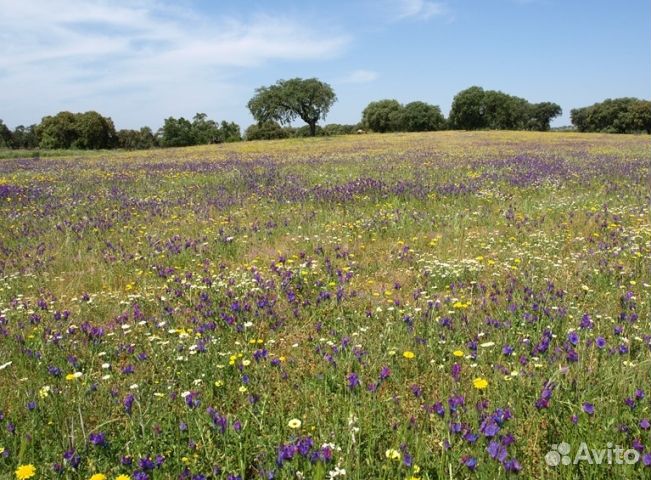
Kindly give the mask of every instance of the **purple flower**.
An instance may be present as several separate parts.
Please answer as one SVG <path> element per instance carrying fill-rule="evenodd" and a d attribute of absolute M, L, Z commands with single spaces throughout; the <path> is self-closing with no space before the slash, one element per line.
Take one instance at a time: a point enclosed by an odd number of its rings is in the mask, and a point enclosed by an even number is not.
<path fill-rule="evenodd" d="M 198 392 L 193 391 L 191 392 L 185 396 L 185 402 L 188 407 L 192 409 L 197 408 L 200 404 L 199 396 Z"/>
<path fill-rule="evenodd" d="M 445 408 L 444 408 L 442 403 L 441 402 L 437 402 L 433 404 L 432 409 L 435 413 L 441 417 L 444 417 L 445 413 Z"/>
<path fill-rule="evenodd" d="M 141 457 L 138 462 L 139 467 L 143 470 L 153 470 L 156 466 L 155 462 L 148 456 L 144 457 Z"/>
<path fill-rule="evenodd" d="M 573 331 L 569 333 L 567 338 L 570 343 L 575 346 L 577 345 L 579 341 L 579 337 L 577 333 L 574 331 Z"/>
<path fill-rule="evenodd" d="M 348 386 L 351 390 L 354 389 L 360 385 L 359 377 L 355 372 L 348 374 L 347 379 Z"/>
<path fill-rule="evenodd" d="M 515 459 L 510 459 L 503 462 L 504 469 L 508 472 L 514 473 L 518 473 L 522 468 L 520 463 Z"/>
<path fill-rule="evenodd" d="M 461 395 L 455 395 L 448 398 L 448 405 L 451 413 L 456 413 L 459 408 L 464 406 L 465 402 L 465 398 Z"/>
<path fill-rule="evenodd" d="M 212 419 L 213 425 L 214 427 L 218 427 L 222 434 L 226 432 L 228 425 L 228 420 L 226 416 L 223 416 L 212 407 L 208 407 L 206 411 Z"/>
<path fill-rule="evenodd" d="M 603 349 L 606 345 L 606 341 L 604 337 L 600 336 L 599 336 L 595 339 L 595 343 L 596 345 L 599 349 Z"/>
<path fill-rule="evenodd" d="M 107 445 L 105 434 L 101 432 L 94 432 L 89 435 L 89 442 L 94 445 L 97 446 L 102 447 Z"/>
<path fill-rule="evenodd" d="M 451 368 L 451 375 L 454 380 L 458 382 L 460 380 L 461 370 L 461 365 L 457 363 L 454 363 Z"/>
<path fill-rule="evenodd" d="M 296 443 L 297 448 L 299 453 L 304 457 L 308 455 L 308 454 L 312 448 L 313 444 L 313 440 L 309 437 L 304 437 L 299 439 Z"/>
<path fill-rule="evenodd" d="M 419 397 L 422 395 L 422 388 L 420 385 L 414 384 L 410 386 L 413 395 L 418 398 Z"/>
<path fill-rule="evenodd" d="M 582 406 L 583 411 L 587 414 L 591 416 L 594 414 L 594 406 L 593 404 L 588 402 L 584 402 Z"/>
<path fill-rule="evenodd" d="M 81 462 L 81 457 L 77 454 L 76 454 L 74 449 L 70 449 L 72 450 L 67 450 L 63 455 L 64 460 L 74 469 L 77 469 L 79 465 Z"/>
<path fill-rule="evenodd" d="M 568 361 L 569 362 L 573 363 L 578 361 L 579 357 L 578 358 L 578 353 L 573 349 L 572 348 L 568 348 L 566 357 Z"/>
<path fill-rule="evenodd" d="M 508 356 L 512 355 L 514 351 L 513 347 L 507 344 L 508 345 L 504 345 L 502 349 L 502 354 L 506 356 Z"/>
<path fill-rule="evenodd" d="M 475 457 L 469 456 L 465 456 L 461 458 L 461 463 L 466 466 L 469 470 L 473 471 L 476 469 L 477 465 L 477 460 Z"/>
<path fill-rule="evenodd" d="M 593 327 L 593 323 L 589 314 L 584 314 L 581 321 L 580 326 L 581 329 L 589 329 Z"/>
<path fill-rule="evenodd" d="M 381 369 L 379 377 L 382 381 L 387 379 L 390 377 L 391 373 L 391 372 L 388 366 L 385 366 Z"/>
<path fill-rule="evenodd" d="M 129 393 L 130 394 L 127 394 L 123 400 L 123 404 L 124 410 L 127 414 L 131 414 L 132 410 L 133 402 L 134 404 L 135 397 L 133 394 Z"/>
<path fill-rule="evenodd" d="M 651 429 L 651 424 L 647 418 L 643 418 L 639 423 L 640 428 L 641 428 L 644 430 L 649 430 L 650 427 Z"/>
<path fill-rule="evenodd" d="M 488 444 L 487 451 L 490 457 L 500 462 L 501 463 L 506 459 L 507 455 L 507 450 L 502 444 L 498 442 L 493 440 Z"/>
<path fill-rule="evenodd" d="M 483 421 L 480 427 L 480 431 L 485 437 L 489 438 L 493 437 L 499 433 L 500 428 L 496 421 L 491 417 L 489 417 Z"/>

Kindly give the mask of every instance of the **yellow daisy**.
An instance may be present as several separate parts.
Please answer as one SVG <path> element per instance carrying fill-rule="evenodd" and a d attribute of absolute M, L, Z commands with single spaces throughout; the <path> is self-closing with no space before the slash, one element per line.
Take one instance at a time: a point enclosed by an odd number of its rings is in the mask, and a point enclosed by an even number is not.
<path fill-rule="evenodd" d="M 485 389 L 488 387 L 489 383 L 485 378 L 480 377 L 473 379 L 473 384 L 474 388 L 481 390 Z"/>
<path fill-rule="evenodd" d="M 405 351 L 403 354 L 403 357 L 410 360 L 414 358 L 415 358 L 415 354 L 413 352 L 409 351 Z"/>
<path fill-rule="evenodd" d="M 25 480 L 34 477 L 36 474 L 36 468 L 31 463 L 26 465 L 21 465 L 16 469 L 15 473 L 17 480 Z"/>

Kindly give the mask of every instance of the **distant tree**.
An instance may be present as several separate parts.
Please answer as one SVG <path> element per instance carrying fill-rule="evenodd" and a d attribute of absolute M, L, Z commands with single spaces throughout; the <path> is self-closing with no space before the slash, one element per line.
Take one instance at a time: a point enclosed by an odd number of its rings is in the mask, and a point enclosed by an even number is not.
<path fill-rule="evenodd" d="M 114 125 L 111 119 L 93 111 L 82 113 L 73 113 L 64 111 L 52 116 L 46 116 L 34 130 L 39 138 L 39 147 L 49 149 L 66 149 L 70 148 L 89 149 L 98 149 L 111 148 L 116 145 L 116 134 Z"/>
<path fill-rule="evenodd" d="M 267 121 L 258 124 L 254 124 L 248 127 L 245 132 L 245 136 L 246 140 L 267 140 L 288 138 L 291 135 L 276 122 L 272 121 Z"/>
<path fill-rule="evenodd" d="M 482 87 L 473 86 L 458 93 L 453 100 L 449 117 L 449 122 L 452 128 L 456 129 L 471 130 L 482 129 L 487 128 L 485 97 L 485 93 Z"/>
<path fill-rule="evenodd" d="M 299 138 L 307 137 L 312 136 L 323 136 L 323 128 L 317 125 L 313 135 L 309 126 L 304 126 L 296 128 L 291 136 Z"/>
<path fill-rule="evenodd" d="M 458 93 L 453 100 L 449 118 L 450 128 L 470 130 L 484 129 L 507 130 L 537 130 L 544 131 L 549 130 L 551 120 L 562 113 L 560 106 L 550 102 L 532 104 L 523 98 L 507 94 L 501 91 L 485 90 L 480 87 L 473 86 Z"/>
<path fill-rule="evenodd" d="M 14 142 L 13 135 L 11 131 L 4 123 L 0 118 L 0 148 L 14 148 Z"/>
<path fill-rule="evenodd" d="M 180 147 L 193 145 L 195 144 L 195 140 L 192 123 L 183 117 L 177 119 L 173 117 L 168 117 L 164 122 L 163 127 L 158 131 L 157 136 L 162 147 Z"/>
<path fill-rule="evenodd" d="M 512 96 L 500 91 L 484 91 L 483 106 L 483 114 L 485 121 L 486 128 L 496 130 L 525 130 L 529 114 L 529 103 L 523 98 Z"/>
<path fill-rule="evenodd" d="M 419 101 L 417 101 L 406 104 L 402 110 L 401 117 L 401 129 L 407 131 L 431 131 L 440 130 L 445 127 L 445 119 L 442 114 L 439 107 Z"/>
<path fill-rule="evenodd" d="M 550 130 L 550 123 L 552 119 L 562 114 L 562 109 L 558 104 L 549 102 L 543 102 L 530 105 L 530 113 L 529 120 L 527 125 L 529 130 L 546 131 Z"/>
<path fill-rule="evenodd" d="M 22 125 L 18 125 L 15 129 L 13 133 L 14 143 L 13 148 L 17 148 L 30 149 L 38 148 L 39 144 L 38 137 L 36 131 L 36 125 L 30 125 L 28 128 Z"/>
<path fill-rule="evenodd" d="M 157 136 L 161 146 L 166 147 L 174 147 L 220 143 L 226 141 L 230 142 L 241 140 L 240 128 L 236 123 L 223 121 L 222 120 L 221 125 L 207 117 L 206 113 L 196 113 L 191 122 L 182 117 L 178 119 L 170 117 L 165 120 L 162 128 L 158 131 Z"/>
<path fill-rule="evenodd" d="M 193 144 L 209 144 L 220 143 L 224 141 L 223 136 L 218 124 L 215 121 L 208 119 L 206 113 L 198 113 L 193 118 L 192 127 Z"/>
<path fill-rule="evenodd" d="M 221 121 L 221 134 L 224 142 L 234 142 L 242 140 L 240 128 L 238 124 L 231 122 Z"/>
<path fill-rule="evenodd" d="M 578 130 L 584 132 L 636 133 L 641 132 L 651 133 L 651 102 L 635 98 L 626 97 L 622 98 L 607 99 L 602 102 L 586 107 L 571 110 L 571 120 Z"/>
<path fill-rule="evenodd" d="M 116 132 L 117 140 L 117 147 L 127 150 L 134 150 L 138 149 L 138 141 L 139 133 L 137 130 L 129 129 L 121 129 Z"/>
<path fill-rule="evenodd" d="M 49 149 L 69 149 L 78 137 L 76 117 L 73 113 L 67 111 L 63 111 L 53 116 L 48 116 L 44 117 L 36 129 L 39 140 L 39 144 L 40 148 Z"/>
<path fill-rule="evenodd" d="M 94 111 L 89 111 L 84 113 L 75 114 L 76 137 L 71 145 L 73 148 L 86 149 L 106 149 L 116 147 L 116 134 L 114 125 L 111 119 L 103 116 Z"/>
<path fill-rule="evenodd" d="M 127 150 L 148 149 L 156 146 L 156 139 L 152 131 L 149 127 L 143 127 L 139 130 L 122 129 L 117 132 L 117 146 Z"/>
<path fill-rule="evenodd" d="M 360 128 L 358 125 L 336 124 L 328 124 L 323 127 L 322 132 L 324 136 L 345 135 L 354 133 Z"/>
<path fill-rule="evenodd" d="M 397 100 L 391 99 L 376 101 L 369 103 L 362 113 L 362 122 L 365 128 L 381 133 L 388 132 L 393 132 L 401 130 L 403 114 L 403 107 Z"/>
<path fill-rule="evenodd" d="M 647 134 L 651 134 L 651 101 L 639 100 L 630 105 L 627 111 L 623 116 L 623 125 L 624 127 L 623 131 L 630 132 L 646 132 Z"/>
<path fill-rule="evenodd" d="M 256 89 L 254 97 L 247 103 L 252 115 L 259 124 L 269 121 L 274 121 L 283 124 L 289 124 L 298 117 L 308 124 L 310 135 L 315 136 L 317 122 L 325 119 L 329 110 L 336 100 L 336 96 L 331 86 L 315 78 L 305 79 L 296 78 L 288 80 L 280 80 L 275 84 L 268 87 L 261 87 Z"/>
<path fill-rule="evenodd" d="M 138 133 L 138 138 L 137 149 L 148 149 L 158 146 L 156 137 L 150 127 L 145 126 L 141 127 Z"/>

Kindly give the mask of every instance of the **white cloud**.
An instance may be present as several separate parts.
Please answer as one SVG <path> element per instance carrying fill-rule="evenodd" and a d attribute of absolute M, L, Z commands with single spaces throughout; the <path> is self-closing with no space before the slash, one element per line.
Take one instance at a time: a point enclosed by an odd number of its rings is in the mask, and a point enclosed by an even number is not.
<path fill-rule="evenodd" d="M 173 109 L 180 106 L 189 109 L 212 102 L 232 103 L 233 94 L 243 88 L 235 78 L 241 70 L 258 67 L 273 61 L 321 60 L 339 55 L 351 40 L 347 35 L 307 26 L 300 18 L 271 15 L 257 15 L 245 20 L 201 15 L 193 10 L 157 0 L 121 0 L 109 2 L 101 0 L 0 0 L 0 103 L 9 123 L 36 121 L 41 117 L 25 119 L 26 112 L 54 113 L 62 109 L 107 108 L 106 115 L 115 110 L 116 100 L 127 104 L 141 116 L 147 110 L 153 115 L 178 113 Z"/>
<path fill-rule="evenodd" d="M 373 81 L 378 78 L 378 72 L 363 69 L 353 70 L 349 75 L 342 79 L 340 83 L 368 83 Z"/>
<path fill-rule="evenodd" d="M 410 18 L 415 19 L 427 20 L 435 16 L 440 16 L 447 13 L 447 9 L 444 3 L 425 0 L 395 0 L 396 18 L 399 20 Z"/>

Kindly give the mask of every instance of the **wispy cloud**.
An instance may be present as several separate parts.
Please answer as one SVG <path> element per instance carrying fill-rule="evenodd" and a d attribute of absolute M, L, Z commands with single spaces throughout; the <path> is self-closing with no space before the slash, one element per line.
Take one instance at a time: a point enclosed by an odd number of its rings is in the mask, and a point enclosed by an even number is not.
<path fill-rule="evenodd" d="M 426 0 L 394 0 L 392 3 L 394 4 L 396 11 L 396 19 L 400 20 L 405 19 L 414 19 L 427 20 L 435 16 L 441 16 L 447 14 L 448 12 L 447 6 L 443 3 Z"/>
<path fill-rule="evenodd" d="M 341 80 L 340 83 L 355 83 L 359 84 L 372 82 L 378 78 L 378 73 L 374 71 L 362 69 L 358 69 L 353 71 L 348 75 Z"/>
<path fill-rule="evenodd" d="M 182 105 L 186 109 L 220 99 L 227 104 L 240 86 L 234 78 L 240 70 L 258 67 L 273 61 L 293 61 L 320 60 L 340 55 L 350 41 L 350 36 L 309 26 L 300 18 L 275 15 L 254 15 L 245 19 L 201 16 L 188 7 L 183 8 L 158 0 L 113 1 L 89 0 L 38 0 L 26 1 L 0 0 L 0 102 L 3 106 L 3 114 L 23 118 L 25 111 L 55 112 L 59 109 L 110 107 L 116 100 L 140 103 L 136 107 L 174 114 L 174 109 Z M 39 103 L 48 105 L 48 111 L 39 110 Z"/>

